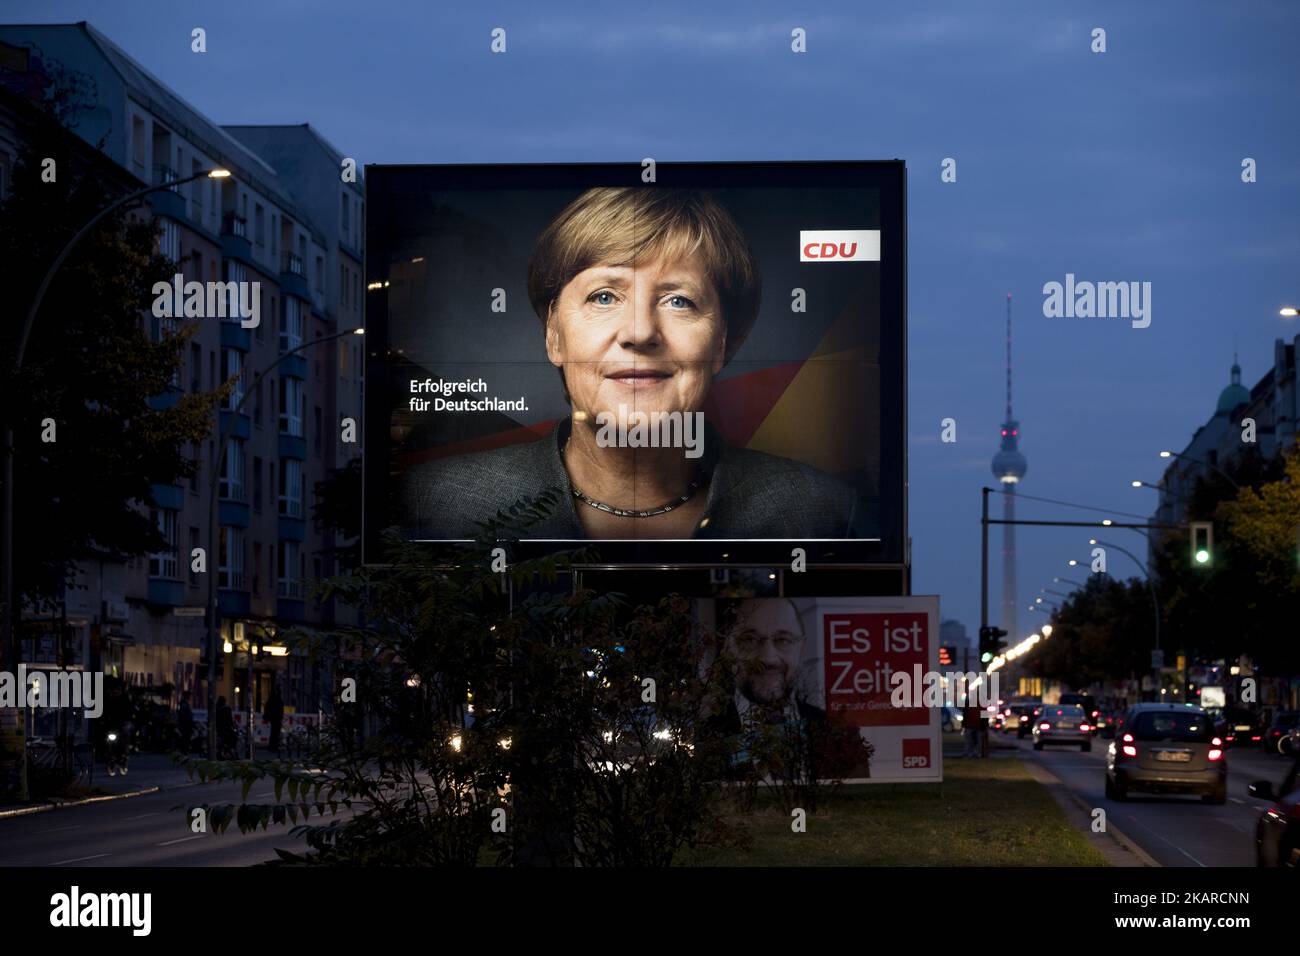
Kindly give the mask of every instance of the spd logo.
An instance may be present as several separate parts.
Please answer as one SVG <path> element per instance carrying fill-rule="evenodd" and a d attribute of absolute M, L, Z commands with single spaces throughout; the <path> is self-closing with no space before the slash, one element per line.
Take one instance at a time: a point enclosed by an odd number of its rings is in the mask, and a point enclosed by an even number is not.
<path fill-rule="evenodd" d="M 800 230 L 800 262 L 855 262 L 880 261 L 880 230 Z"/>
<path fill-rule="evenodd" d="M 902 764 L 905 769 L 925 769 L 930 767 L 930 740 L 926 738 L 905 738 L 902 742 Z"/>

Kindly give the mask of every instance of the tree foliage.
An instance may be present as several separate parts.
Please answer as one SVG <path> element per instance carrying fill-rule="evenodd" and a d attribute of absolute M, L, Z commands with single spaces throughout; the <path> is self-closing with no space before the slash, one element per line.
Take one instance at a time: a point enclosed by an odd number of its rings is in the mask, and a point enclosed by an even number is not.
<path fill-rule="evenodd" d="M 193 465 L 184 453 L 188 443 L 201 441 L 210 431 L 216 394 L 179 394 L 169 408 L 159 403 L 182 364 L 185 344 L 193 330 L 180 329 L 153 337 L 148 314 L 153 282 L 171 277 L 177 267 L 155 252 L 156 226 L 122 212 L 109 217 L 79 245 L 54 278 L 35 321 L 21 371 L 4 375 L 2 401 L 15 435 L 15 590 L 32 601 L 55 596 L 75 560 L 98 551 L 126 557 L 160 549 L 163 542 L 147 515 L 151 484 L 175 484 L 190 476 Z M 46 270 L 76 232 L 117 196 L 91 173 L 80 173 L 66 133 L 38 125 L 33 144 L 15 168 L 11 193 L 0 209 L 0 280 L 13 307 L 4 331 L 4 369 L 12 370 L 19 325 Z M 58 176 L 53 183 L 41 180 L 41 158 L 54 157 Z M 55 441 L 48 441 L 47 419 L 53 421 Z"/>

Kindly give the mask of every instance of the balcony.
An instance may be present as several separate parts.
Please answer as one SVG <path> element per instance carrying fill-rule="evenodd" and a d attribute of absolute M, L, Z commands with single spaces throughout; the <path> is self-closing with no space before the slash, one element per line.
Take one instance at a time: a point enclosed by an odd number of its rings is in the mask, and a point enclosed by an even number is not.
<path fill-rule="evenodd" d="M 253 258 L 251 244 L 249 240 L 246 220 L 232 213 L 228 213 L 223 216 L 221 239 L 222 254 L 227 257 L 237 259 L 249 265 L 256 265 Z"/>
<path fill-rule="evenodd" d="M 305 272 L 305 268 L 301 257 L 294 253 L 287 252 L 282 254 L 280 282 L 283 292 L 298 297 L 309 304 L 311 300 L 310 291 Z"/>
<path fill-rule="evenodd" d="M 180 186 L 173 185 L 168 189 L 148 194 L 148 201 L 155 216 L 165 216 L 179 221 L 186 219 L 186 201 L 180 193 Z M 174 169 L 162 164 L 153 164 L 151 185 L 161 185 L 176 182 L 180 177 Z"/>

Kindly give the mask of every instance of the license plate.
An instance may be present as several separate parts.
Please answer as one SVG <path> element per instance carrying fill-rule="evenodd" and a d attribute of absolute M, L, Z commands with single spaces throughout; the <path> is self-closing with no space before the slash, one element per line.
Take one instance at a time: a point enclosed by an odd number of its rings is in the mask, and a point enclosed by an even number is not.
<path fill-rule="evenodd" d="M 1160 751 L 1155 754 L 1155 758 L 1160 761 L 1183 762 L 1189 762 L 1191 758 L 1191 753 L 1184 751 L 1180 752 Z"/>
<path fill-rule="evenodd" d="M 1059 729 L 1065 730 L 1070 729 L 1074 729 L 1075 724 L 1071 722 L 1062 722 L 1057 725 Z"/>

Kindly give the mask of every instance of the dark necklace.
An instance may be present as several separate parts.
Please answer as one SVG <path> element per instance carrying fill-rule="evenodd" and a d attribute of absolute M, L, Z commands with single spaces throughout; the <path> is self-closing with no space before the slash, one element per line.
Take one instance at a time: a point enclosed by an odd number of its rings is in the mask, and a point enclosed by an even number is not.
<path fill-rule="evenodd" d="M 599 511 L 621 517 L 644 518 L 666 514 L 680 507 L 691 500 L 703 483 L 703 473 L 694 478 L 685 492 L 677 498 L 661 506 L 646 510 L 632 510 L 620 509 L 596 500 L 586 495 L 575 486 L 571 487 L 574 498 Z M 567 448 L 568 438 L 561 450 L 561 458 Z"/>

